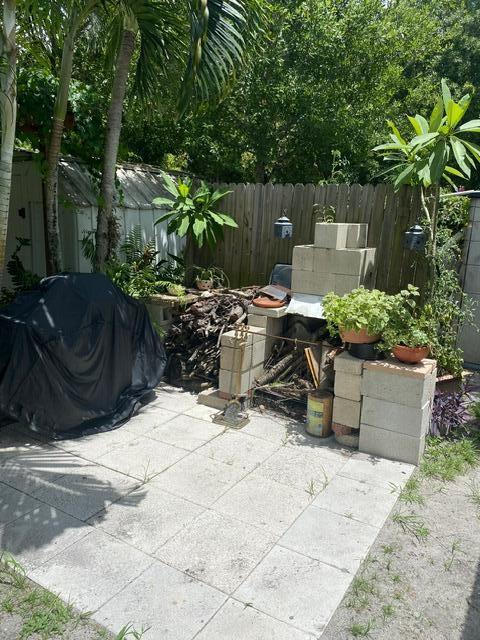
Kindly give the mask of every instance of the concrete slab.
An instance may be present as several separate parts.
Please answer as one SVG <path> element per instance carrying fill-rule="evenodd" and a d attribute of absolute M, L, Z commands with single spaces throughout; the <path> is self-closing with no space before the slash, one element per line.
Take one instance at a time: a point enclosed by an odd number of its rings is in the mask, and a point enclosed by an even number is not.
<path fill-rule="evenodd" d="M 156 560 L 144 573 L 134 580 L 92 616 L 95 620 L 118 633 L 125 620 L 129 620 L 138 631 L 143 626 L 149 628 L 142 637 L 146 640 L 190 640 L 208 621 L 223 603 L 226 596 L 217 590 L 190 577 Z"/>
<path fill-rule="evenodd" d="M 12 427 L 8 427 L 0 429 L 0 463 L 12 457 L 22 453 L 32 453 L 41 451 L 45 446 L 48 450 L 48 446 L 43 444 L 36 439 L 17 431 Z"/>
<path fill-rule="evenodd" d="M 227 593 L 234 591 L 243 581 L 275 543 L 274 537 L 254 527 L 224 515 L 208 510 L 197 518 L 157 551 L 155 555 L 161 560 L 187 574 Z"/>
<path fill-rule="evenodd" d="M 229 599 L 196 638 L 200 640 L 313 640 L 313 637 L 289 625 L 279 621 L 255 609 L 251 606 L 247 607 L 242 603 Z"/>
<path fill-rule="evenodd" d="M 146 435 L 156 427 L 164 424 L 179 415 L 177 412 L 161 409 L 147 405 L 141 412 L 133 417 L 121 427 L 136 436 L 142 436 Z"/>
<path fill-rule="evenodd" d="M 109 452 L 135 439 L 135 434 L 121 427 L 111 431 L 96 434 L 79 438 L 57 441 L 53 444 L 58 448 L 90 461 L 94 461 Z"/>
<path fill-rule="evenodd" d="M 0 483 L 0 525 L 6 524 L 31 511 L 40 506 L 39 502 L 30 496 L 11 487 L 1 482 Z"/>
<path fill-rule="evenodd" d="M 130 440 L 122 446 L 115 447 L 111 452 L 105 454 L 98 458 L 98 463 L 141 480 L 161 472 L 166 469 L 186 455 L 186 451 L 182 449 L 145 437 L 140 437 Z"/>
<path fill-rule="evenodd" d="M 255 608 L 279 620 L 319 637 L 342 598 L 352 578 L 352 575 L 313 559 L 284 548 L 276 546 L 255 569 L 235 593 L 235 597 L 245 603 L 249 603 Z"/>
<path fill-rule="evenodd" d="M 187 392 L 181 390 L 177 388 L 165 386 L 165 387 L 157 389 L 157 394 L 155 399 L 148 405 L 150 408 L 159 407 L 166 410 L 180 413 L 186 411 L 196 404 L 196 396 Z"/>
<path fill-rule="evenodd" d="M 242 428 L 242 433 L 251 435 L 262 439 L 272 444 L 280 446 L 285 444 L 289 437 L 292 430 L 287 421 L 280 417 L 272 417 L 268 415 L 264 415 L 256 411 L 251 410 L 248 412 L 249 418 L 249 423 Z M 299 424 L 297 429 L 301 430 L 304 426 Z"/>
<path fill-rule="evenodd" d="M 157 427 L 148 433 L 148 437 L 187 450 L 192 451 L 219 435 L 225 430 L 223 426 L 182 414 Z M 195 408 L 199 406 L 195 404 Z"/>
<path fill-rule="evenodd" d="M 317 507 L 308 507 L 279 541 L 280 545 L 336 567 L 341 570 L 355 573 L 366 555 L 378 532 L 374 527 Z"/>
<path fill-rule="evenodd" d="M 411 475 L 415 467 L 405 463 L 389 460 L 361 453 L 354 453 L 340 472 L 340 476 L 345 476 L 368 484 L 372 484 L 391 488 L 392 484 L 403 487 Z"/>
<path fill-rule="evenodd" d="M 315 494 L 321 491 L 324 487 L 345 464 L 347 459 L 339 453 L 329 456 L 323 456 L 321 451 L 310 450 L 306 448 L 285 446 L 281 448 L 271 456 L 256 470 L 255 474 L 300 490 Z"/>
<path fill-rule="evenodd" d="M 154 561 L 151 557 L 113 538 L 100 530 L 90 529 L 90 533 L 33 571 L 30 577 L 42 586 L 59 594 L 66 600 L 70 601 L 83 611 L 95 611 L 146 569 Z"/>
<path fill-rule="evenodd" d="M 9 551 L 24 566 L 27 571 L 31 571 L 85 536 L 92 531 L 91 527 L 81 521 L 66 514 L 51 506 L 43 504 L 12 522 L 0 528 L 0 548 Z"/>
<path fill-rule="evenodd" d="M 243 479 L 212 505 L 213 510 L 239 519 L 246 523 L 253 525 L 274 535 L 279 536 L 287 530 L 310 502 L 313 498 L 305 490 L 301 490 L 269 480 L 257 473 L 252 473 Z"/>
<path fill-rule="evenodd" d="M 193 453 L 156 477 L 152 482 L 159 488 L 203 506 L 208 507 L 244 476 L 246 472 L 241 465 L 229 464 Z"/>
<path fill-rule="evenodd" d="M 314 500 L 311 506 L 320 508 L 346 517 L 350 517 L 378 528 L 382 526 L 398 498 L 398 493 L 390 487 L 372 485 L 345 477 L 336 476 Z"/>
<path fill-rule="evenodd" d="M 204 508 L 177 496 L 167 493 L 152 483 L 148 483 L 112 504 L 89 520 L 89 523 L 105 531 L 114 537 L 123 541 L 147 553 L 152 554 L 161 546 L 204 511 Z"/>
<path fill-rule="evenodd" d="M 219 410 L 202 404 L 196 404 L 195 406 L 185 412 L 185 415 L 212 423 L 212 419 L 217 414 Z M 221 401 L 224 403 L 226 401 Z"/>
<path fill-rule="evenodd" d="M 278 449 L 280 445 L 267 442 L 251 436 L 246 433 L 229 430 L 197 450 L 198 454 L 221 462 L 243 468 L 246 472 L 252 470 Z"/>
<path fill-rule="evenodd" d="M 104 467 L 93 464 L 86 464 L 76 472 L 50 481 L 33 494 L 36 498 L 61 510 L 81 520 L 85 520 L 131 491 L 140 483 L 125 475 Z"/>

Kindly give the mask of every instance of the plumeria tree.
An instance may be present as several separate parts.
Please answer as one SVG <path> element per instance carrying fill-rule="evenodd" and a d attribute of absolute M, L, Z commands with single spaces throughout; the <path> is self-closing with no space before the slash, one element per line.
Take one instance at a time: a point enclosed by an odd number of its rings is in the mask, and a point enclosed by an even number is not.
<path fill-rule="evenodd" d="M 471 138 L 471 134 L 480 133 L 480 119 L 462 122 L 471 102 L 471 96 L 467 93 L 458 102 L 454 101 L 446 81 L 442 80 L 442 90 L 428 120 L 421 115 L 407 116 L 413 131 L 413 136 L 409 139 L 403 136 L 398 127 L 391 121 L 387 121 L 391 130 L 390 141 L 375 148 L 391 166 L 387 169 L 386 173 L 392 175 L 395 188 L 399 188 L 404 184 L 420 186 L 424 216 L 428 222 L 430 236 L 429 253 L 435 257 L 440 195 L 440 188 L 443 181 L 456 188 L 456 180 L 468 180 L 480 161 L 480 147 Z M 429 188 L 433 191 L 433 207 L 428 208 L 426 192 Z"/>

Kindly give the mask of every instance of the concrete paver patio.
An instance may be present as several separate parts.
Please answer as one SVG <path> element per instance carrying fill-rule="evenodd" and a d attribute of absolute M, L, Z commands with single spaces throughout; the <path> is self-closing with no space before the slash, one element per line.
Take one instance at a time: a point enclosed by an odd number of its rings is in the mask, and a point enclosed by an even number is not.
<path fill-rule="evenodd" d="M 413 472 L 412 466 L 370 457 L 306 435 L 303 426 L 275 416 L 250 412 L 251 422 L 241 430 L 226 430 L 210 421 L 215 411 L 196 405 L 196 397 L 165 385 L 157 390 L 157 398 L 119 430 L 75 440 L 45 443 L 11 427 L 0 431 L 0 547 L 14 554 L 34 581 L 68 599 L 116 633 L 127 621 L 148 628 L 145 640 L 303 640 L 319 638 L 397 499 L 399 491 Z"/>

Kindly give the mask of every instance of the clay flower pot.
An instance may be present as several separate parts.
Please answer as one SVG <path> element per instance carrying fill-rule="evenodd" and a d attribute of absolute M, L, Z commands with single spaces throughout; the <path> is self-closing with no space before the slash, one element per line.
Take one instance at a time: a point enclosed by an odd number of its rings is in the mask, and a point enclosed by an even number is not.
<path fill-rule="evenodd" d="M 429 355 L 430 351 L 429 347 L 418 347 L 414 348 L 403 345 L 396 345 L 393 349 L 393 355 L 400 361 L 404 363 L 411 364 L 416 364 L 420 362 Z"/>
<path fill-rule="evenodd" d="M 213 280 L 208 280 L 196 279 L 196 286 L 198 290 L 203 291 L 210 291 L 213 287 Z"/>
<path fill-rule="evenodd" d="M 341 338 L 344 343 L 361 344 L 369 344 L 377 342 L 380 340 L 380 335 L 376 334 L 368 334 L 365 329 L 357 330 L 346 330 L 340 329 L 340 334 Z"/>

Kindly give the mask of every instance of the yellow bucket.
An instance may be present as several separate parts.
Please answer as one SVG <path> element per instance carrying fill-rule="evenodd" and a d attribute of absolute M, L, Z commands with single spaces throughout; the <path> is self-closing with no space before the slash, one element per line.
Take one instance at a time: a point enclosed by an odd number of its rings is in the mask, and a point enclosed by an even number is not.
<path fill-rule="evenodd" d="M 308 394 L 307 413 L 307 418 L 306 431 L 311 435 L 324 438 L 331 436 L 332 430 L 333 394 L 326 391 L 315 391 Z"/>

